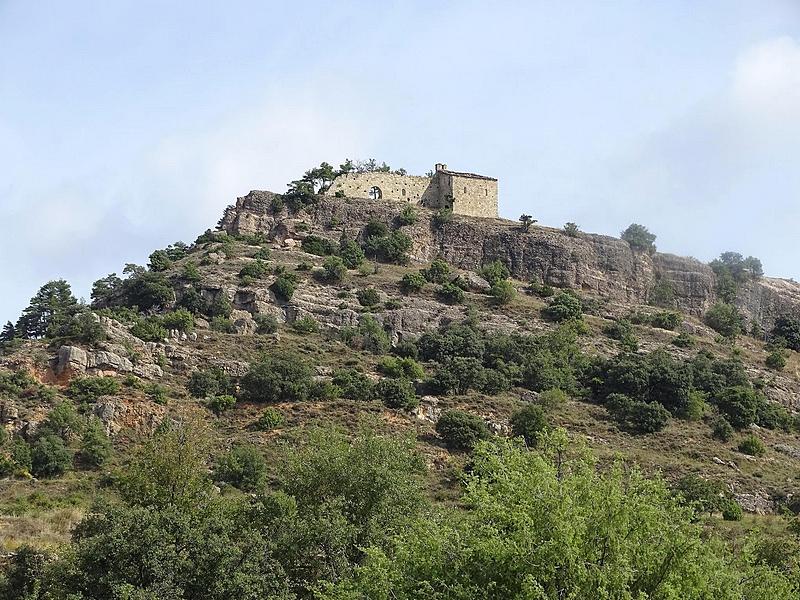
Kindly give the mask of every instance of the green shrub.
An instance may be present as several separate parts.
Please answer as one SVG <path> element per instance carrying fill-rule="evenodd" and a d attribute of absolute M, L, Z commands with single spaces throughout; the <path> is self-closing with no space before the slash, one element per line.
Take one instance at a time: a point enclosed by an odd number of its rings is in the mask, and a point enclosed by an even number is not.
<path fill-rule="evenodd" d="M 144 341 L 151 342 L 160 342 L 168 338 L 168 331 L 163 325 L 160 319 L 156 317 L 147 317 L 149 318 L 140 320 L 130 329 L 130 333 Z"/>
<path fill-rule="evenodd" d="M 516 294 L 516 289 L 510 281 L 504 280 L 494 282 L 489 292 L 495 302 L 500 305 L 505 305 L 510 303 L 514 298 Z"/>
<path fill-rule="evenodd" d="M 337 256 L 329 256 L 323 261 L 321 277 L 323 280 L 337 283 L 343 281 L 346 275 L 347 269 L 342 259 Z"/>
<path fill-rule="evenodd" d="M 254 259 L 261 261 L 265 261 L 270 260 L 272 255 L 271 250 L 267 247 L 260 247 L 257 251 L 253 256 Z"/>
<path fill-rule="evenodd" d="M 634 223 L 621 233 L 621 239 L 629 244 L 631 248 L 638 250 L 643 250 L 653 254 L 656 249 L 654 243 L 657 236 L 649 232 L 646 227 L 639 224 Z"/>
<path fill-rule="evenodd" d="M 771 333 L 772 338 L 784 340 L 787 348 L 800 352 L 800 318 L 785 314 L 779 316 L 776 320 Z"/>
<path fill-rule="evenodd" d="M 259 259 L 254 260 L 254 261 L 246 263 L 239 272 L 239 278 L 246 279 L 257 280 L 265 277 L 269 274 L 270 270 L 268 263 Z"/>
<path fill-rule="evenodd" d="M 364 249 L 367 255 L 373 256 L 377 259 L 385 262 L 397 264 L 405 264 L 409 261 L 406 252 L 412 248 L 412 239 L 407 235 L 399 231 L 395 231 L 384 235 L 367 235 L 364 245 Z"/>
<path fill-rule="evenodd" d="M 556 388 L 550 388 L 552 389 L 545 390 L 539 393 L 537 398 L 536 403 L 546 409 L 550 409 L 555 408 L 565 403 L 568 399 L 568 395 L 563 390 Z"/>
<path fill-rule="evenodd" d="M 292 322 L 291 327 L 295 332 L 303 334 L 316 333 L 319 331 L 319 324 L 315 318 L 310 315 L 306 315 Z"/>
<path fill-rule="evenodd" d="M 622 427 L 626 427 L 636 433 L 654 433 L 663 429 L 668 424 L 670 413 L 658 402 L 645 402 L 633 400 L 623 394 L 613 393 L 606 398 L 605 405 L 609 413 Z"/>
<path fill-rule="evenodd" d="M 243 397 L 247 400 L 256 402 L 275 403 L 285 401 L 301 401 L 307 399 L 312 381 L 312 371 L 310 366 L 298 355 L 286 352 L 278 352 L 265 356 L 257 363 L 253 364 L 247 374 L 241 379 L 241 388 Z"/>
<path fill-rule="evenodd" d="M 572 222 L 568 222 L 564 225 L 563 230 L 566 235 L 570 237 L 578 237 L 580 231 L 579 227 L 576 223 Z"/>
<path fill-rule="evenodd" d="M 268 407 L 263 410 L 255 424 L 255 428 L 261 431 L 270 431 L 279 427 L 285 423 L 285 416 L 277 409 L 273 407 Z"/>
<path fill-rule="evenodd" d="M 784 369 L 786 365 L 786 359 L 782 350 L 778 349 L 771 351 L 765 361 L 766 366 L 771 369 L 778 371 L 780 371 Z"/>
<path fill-rule="evenodd" d="M 460 410 L 448 410 L 442 413 L 436 424 L 436 431 L 449 448 L 459 450 L 472 450 L 478 442 L 490 438 L 491 434 L 484 420 L 479 416 Z"/>
<path fill-rule="evenodd" d="M 543 309 L 543 315 L 548 319 L 557 322 L 580 319 L 582 317 L 583 307 L 580 299 L 573 295 L 565 292 L 559 292 L 550 302 L 548 306 Z"/>
<path fill-rule="evenodd" d="M 308 235 L 302 242 L 301 246 L 304 251 L 308 253 L 320 256 L 326 256 L 336 254 L 336 246 L 331 240 L 314 235 Z"/>
<path fill-rule="evenodd" d="M 401 211 L 397 217 L 396 221 L 399 226 L 407 226 L 412 225 L 416 223 L 418 219 L 418 214 L 416 210 L 411 206 L 407 204 Z"/>
<path fill-rule="evenodd" d="M 539 435 L 548 428 L 548 424 L 546 416 L 542 407 L 538 405 L 528 405 L 523 408 L 513 413 L 510 418 L 511 432 L 514 437 L 523 437 L 528 446 L 535 447 L 538 442 Z"/>
<path fill-rule="evenodd" d="M 208 408 L 216 415 L 221 415 L 234 407 L 236 403 L 236 398 L 231 395 L 216 395 L 210 397 L 208 401 Z"/>
<path fill-rule="evenodd" d="M 169 257 L 168 253 L 164 250 L 155 250 L 149 257 L 149 267 L 151 271 L 164 271 L 168 269 L 172 266 L 172 261 Z"/>
<path fill-rule="evenodd" d="M 740 334 L 743 330 L 744 320 L 736 307 L 730 304 L 719 302 L 706 312 L 704 320 L 707 325 L 725 337 L 730 338 L 734 338 Z"/>
<path fill-rule="evenodd" d="M 756 421 L 759 399 L 757 392 L 750 387 L 742 386 L 732 386 L 722 389 L 714 398 L 716 404 L 720 411 L 726 418 L 734 428 L 741 429 L 747 427 Z"/>
<path fill-rule="evenodd" d="M 112 377 L 101 377 L 83 376 L 72 380 L 67 388 L 67 392 L 69 396 L 78 402 L 87 404 L 96 402 L 100 397 L 104 396 L 117 394 L 121 388 L 118 380 Z"/>
<path fill-rule="evenodd" d="M 81 310 L 57 328 L 52 336 L 48 334 L 48 337 L 54 337 L 64 344 L 74 342 L 90 345 L 94 345 L 106 339 L 106 333 L 98 318 L 91 312 L 87 310 Z"/>
<path fill-rule="evenodd" d="M 378 365 L 378 370 L 387 377 L 398 378 L 406 378 L 412 380 L 418 380 L 424 378 L 424 371 L 421 365 L 415 360 L 411 358 L 400 358 L 388 356 L 381 359 Z"/>
<path fill-rule="evenodd" d="M 82 428 L 82 422 L 74 405 L 69 401 L 62 401 L 50 410 L 46 418 L 42 423 L 39 431 L 42 433 L 47 432 L 57 435 L 66 441 L 74 434 L 79 433 Z"/>
<path fill-rule="evenodd" d="M 401 291 L 406 294 L 418 293 L 423 289 L 427 281 L 423 275 L 415 272 L 416 273 L 408 273 L 403 276 L 400 282 Z"/>
<path fill-rule="evenodd" d="M 211 319 L 210 326 L 211 330 L 221 333 L 230 334 L 234 334 L 238 332 L 231 318 L 220 316 L 216 316 Z"/>
<path fill-rule="evenodd" d="M 162 326 L 169 330 L 174 329 L 183 332 L 191 332 L 194 328 L 194 317 L 191 312 L 184 308 L 181 308 L 174 311 L 166 313 L 162 318 Z"/>
<path fill-rule="evenodd" d="M 371 315 L 366 315 L 361 318 L 357 327 L 347 327 L 342 329 L 340 333 L 341 339 L 352 348 L 364 350 L 377 354 L 383 354 L 387 352 L 391 346 L 389 336 L 381 324 Z"/>
<path fill-rule="evenodd" d="M 309 388 L 309 397 L 314 400 L 323 401 L 330 401 L 341 397 L 342 390 L 331 381 L 322 379 L 318 380 L 313 380 Z"/>
<path fill-rule="evenodd" d="M 484 368 L 477 358 L 455 356 L 438 365 L 431 379 L 432 386 L 441 394 L 456 394 L 461 395 L 465 394 L 471 389 L 479 389 L 483 387 L 485 380 Z"/>
<path fill-rule="evenodd" d="M 426 268 L 419 271 L 426 281 L 439 284 L 445 283 L 450 275 L 451 271 L 447 262 L 441 259 L 436 259 Z"/>
<path fill-rule="evenodd" d="M 93 467 L 99 467 L 106 463 L 110 458 L 113 450 L 111 442 L 105 432 L 101 422 L 96 418 L 90 418 L 84 430 L 81 441 L 80 454 L 82 460 Z"/>
<path fill-rule="evenodd" d="M 220 317 L 227 318 L 231 315 L 233 307 L 231 302 L 224 293 L 219 293 L 214 299 L 206 308 L 206 314 L 210 317 Z"/>
<path fill-rule="evenodd" d="M 411 410 L 419 404 L 412 383 L 404 379 L 383 379 L 374 385 L 374 396 L 381 400 L 387 408 Z"/>
<path fill-rule="evenodd" d="M 530 293 L 542 298 L 547 298 L 551 297 L 555 294 L 555 290 L 552 286 L 542 283 L 535 282 L 531 282 L 527 288 Z"/>
<path fill-rule="evenodd" d="M 453 213 L 452 209 L 447 208 L 443 208 L 435 213 L 432 219 L 433 226 L 438 229 L 441 229 L 445 224 L 450 223 L 453 219 Z"/>
<path fill-rule="evenodd" d="M 752 456 L 763 456 L 766 452 L 766 448 L 761 440 L 752 433 L 746 436 L 738 445 L 738 450 L 743 453 Z"/>
<path fill-rule="evenodd" d="M 344 237 L 340 240 L 339 255 L 340 257 L 348 269 L 355 269 L 363 264 L 365 256 L 363 251 L 359 244 L 353 240 Z"/>
<path fill-rule="evenodd" d="M 373 383 L 367 375 L 355 369 L 340 369 L 335 372 L 332 379 L 333 384 L 340 388 L 343 397 L 353 400 L 366 402 L 373 399 L 375 395 Z"/>
<path fill-rule="evenodd" d="M 743 514 L 742 507 L 733 498 L 726 498 L 723 502 L 721 510 L 724 521 L 741 521 Z"/>
<path fill-rule="evenodd" d="M 495 395 L 509 390 L 511 386 L 511 382 L 505 374 L 495 369 L 487 368 L 483 368 L 483 379 L 481 383 L 480 390 L 484 393 L 490 395 Z"/>
<path fill-rule="evenodd" d="M 66 446 L 61 438 L 54 434 L 47 433 L 36 440 L 33 444 L 31 450 L 31 461 L 32 473 L 37 477 L 58 477 L 71 468 L 73 459 L 72 453 Z"/>
<path fill-rule="evenodd" d="M 289 301 L 298 286 L 299 280 L 296 274 L 289 272 L 281 272 L 270 287 L 277 297 L 285 301 Z"/>
<path fill-rule="evenodd" d="M 677 347 L 682 348 L 689 348 L 694 346 L 695 342 L 694 338 L 686 332 L 682 332 L 673 339 L 671 343 Z"/>
<path fill-rule="evenodd" d="M 459 304 L 463 302 L 465 297 L 464 290 L 452 282 L 446 282 L 437 289 L 437 297 L 443 302 L 450 304 Z"/>
<path fill-rule="evenodd" d="M 234 388 L 229 376 L 219 367 L 209 367 L 209 368 L 192 372 L 187 383 L 187 389 L 192 397 L 199 398 L 204 398 L 213 396 L 231 394 Z"/>
<path fill-rule="evenodd" d="M 509 278 L 510 276 L 510 271 L 503 263 L 497 260 L 485 265 L 481 268 L 480 275 L 491 285 Z"/>
<path fill-rule="evenodd" d="M 268 314 L 255 314 L 254 319 L 257 326 L 256 333 L 261 334 L 270 334 L 275 333 L 278 329 L 278 320 L 274 315 Z"/>
<path fill-rule="evenodd" d="M 379 303 L 380 297 L 378 291 L 374 288 L 364 288 L 357 291 L 356 295 L 359 302 L 362 306 L 369 307 L 373 306 Z"/>
<path fill-rule="evenodd" d="M 733 437 L 734 433 L 734 429 L 727 419 L 723 416 L 718 416 L 712 424 L 712 435 L 714 438 L 724 442 L 730 441 Z"/>
<path fill-rule="evenodd" d="M 163 405 L 167 403 L 167 388 L 164 386 L 157 383 L 150 383 L 145 388 L 145 393 L 151 400 L 157 404 Z"/>
<path fill-rule="evenodd" d="M 244 491 L 253 492 L 264 488 L 267 478 L 267 470 L 266 461 L 261 453 L 255 446 L 248 444 L 237 444 L 226 453 L 218 459 L 215 470 L 215 479 L 227 483 Z"/>

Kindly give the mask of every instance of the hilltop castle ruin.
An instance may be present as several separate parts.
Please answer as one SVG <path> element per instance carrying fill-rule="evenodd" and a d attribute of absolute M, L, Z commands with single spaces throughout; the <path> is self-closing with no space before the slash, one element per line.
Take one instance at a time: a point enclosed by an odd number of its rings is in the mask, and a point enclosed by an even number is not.
<path fill-rule="evenodd" d="M 403 201 L 434 209 L 450 208 L 456 214 L 478 217 L 498 218 L 498 179 L 476 174 L 448 170 L 447 164 L 437 163 L 432 176 L 412 176 L 386 172 L 345 173 L 335 178 L 325 195 L 342 195 L 355 198 L 384 199 Z"/>

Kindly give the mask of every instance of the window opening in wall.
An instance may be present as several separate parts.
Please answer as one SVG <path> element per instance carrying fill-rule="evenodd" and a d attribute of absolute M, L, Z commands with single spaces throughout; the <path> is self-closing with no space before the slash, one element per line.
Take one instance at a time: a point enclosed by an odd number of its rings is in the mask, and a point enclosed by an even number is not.
<path fill-rule="evenodd" d="M 382 197 L 382 192 L 380 188 L 376 186 L 374 186 L 370 188 L 369 193 L 369 198 L 375 200 L 381 199 Z"/>
<path fill-rule="evenodd" d="M 468 193 L 467 192 L 467 188 L 465 185 L 464 190 L 464 194 Z"/>
<path fill-rule="evenodd" d="M 485 196 L 488 197 L 488 189 L 485 189 Z"/>
<path fill-rule="evenodd" d="M 401 189 L 401 194 L 402 196 L 406 196 L 406 191 L 403 187 L 403 189 Z"/>

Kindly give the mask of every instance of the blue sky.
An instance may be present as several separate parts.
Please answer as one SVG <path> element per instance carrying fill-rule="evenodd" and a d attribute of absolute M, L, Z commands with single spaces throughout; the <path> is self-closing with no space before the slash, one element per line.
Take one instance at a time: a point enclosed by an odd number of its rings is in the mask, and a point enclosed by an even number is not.
<path fill-rule="evenodd" d="M 769 275 L 800 278 L 797 225 L 800 220 L 800 3 L 795 0 L 487 2 L 123 2 L 61 2 L 0 0 L 0 282 L 0 320 L 15 319 L 42 282 L 62 276 L 71 282 L 77 295 L 87 297 L 92 281 L 177 240 L 191 241 L 218 220 L 225 206 L 252 189 L 285 190 L 285 183 L 319 162 L 371 156 L 422 174 L 436 162 L 499 177 L 501 213 L 511 219 L 526 211 L 548 226 L 575 220 L 584 230 L 615 235 L 632 221 L 644 223 L 658 236 L 658 249 L 710 260 L 726 249 L 760 256 Z"/>

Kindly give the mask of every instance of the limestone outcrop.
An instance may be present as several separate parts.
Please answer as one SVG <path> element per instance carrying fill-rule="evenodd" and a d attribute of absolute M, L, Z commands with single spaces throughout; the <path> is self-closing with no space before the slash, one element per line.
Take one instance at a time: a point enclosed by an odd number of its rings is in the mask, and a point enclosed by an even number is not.
<path fill-rule="evenodd" d="M 420 207 L 420 217 L 416 224 L 404 228 L 414 242 L 409 255 L 413 261 L 426 262 L 440 256 L 457 268 L 473 271 L 494 260 L 501 260 L 517 279 L 587 291 L 620 303 L 646 303 L 657 281 L 669 282 L 674 294 L 676 308 L 699 317 L 716 301 L 714 273 L 709 266 L 695 259 L 660 253 L 651 254 L 632 250 L 626 242 L 609 236 L 582 233 L 572 238 L 560 230 L 535 226 L 525 233 L 516 222 L 499 219 L 477 218 L 454 215 L 452 219 L 437 226 L 432 219 L 434 212 Z M 320 196 L 315 206 L 298 217 L 284 211 L 274 212 L 271 207 L 275 194 L 263 191 L 252 191 L 227 209 L 219 224 L 220 229 L 230 234 L 264 233 L 271 239 L 290 247 L 309 232 L 336 240 L 344 232 L 354 237 L 361 236 L 365 224 L 374 219 L 391 225 L 406 203 Z M 769 328 L 779 314 L 790 312 L 800 313 L 800 283 L 772 278 L 763 278 L 742 287 L 737 303 L 746 317 L 760 322 L 764 328 Z"/>

